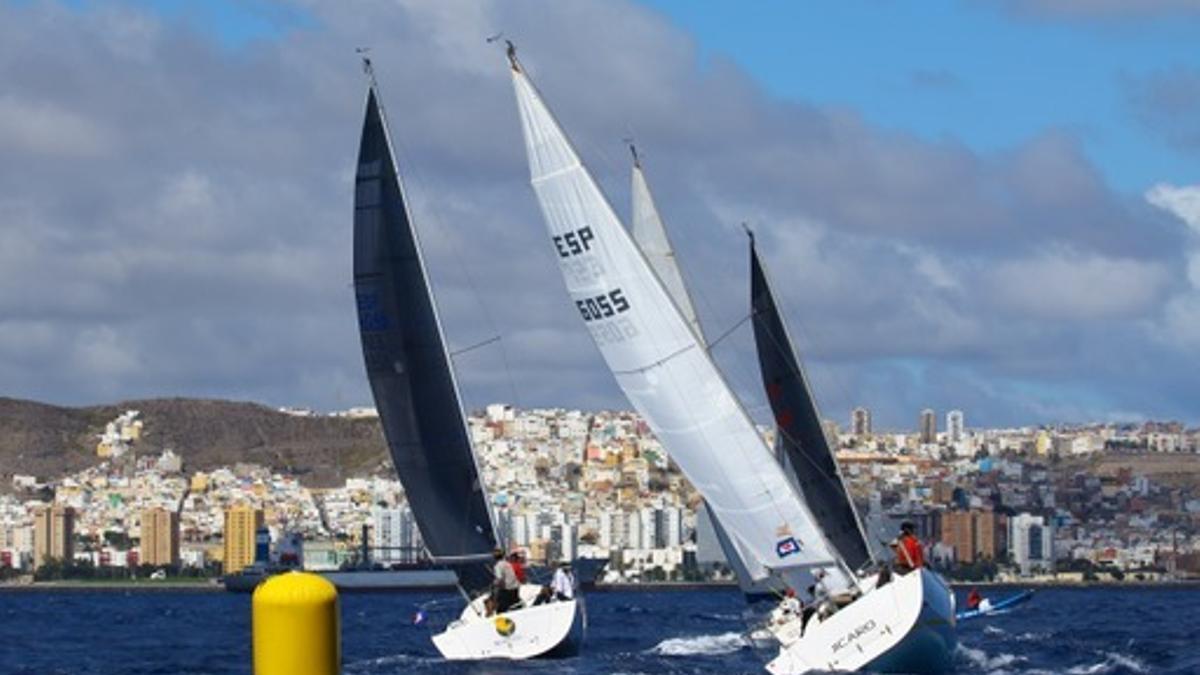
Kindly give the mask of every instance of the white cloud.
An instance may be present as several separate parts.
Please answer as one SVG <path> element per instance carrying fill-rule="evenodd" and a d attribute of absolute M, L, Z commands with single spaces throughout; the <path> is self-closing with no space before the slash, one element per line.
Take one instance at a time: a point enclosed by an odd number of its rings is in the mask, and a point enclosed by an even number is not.
<path fill-rule="evenodd" d="M 1145 197 L 1150 203 L 1175 215 L 1188 224 L 1200 235 L 1200 185 L 1186 186 L 1176 186 L 1169 184 L 1163 183 L 1154 186 L 1146 192 Z"/>
<path fill-rule="evenodd" d="M 1043 252 L 1031 257 L 1003 262 L 984 273 L 996 302 L 1010 312 L 1052 320 L 1087 320 L 1140 317 L 1152 312 L 1161 302 L 1169 280 L 1169 271 L 1162 263 L 1125 259 L 1118 259 L 1064 249 Z"/>
<path fill-rule="evenodd" d="M 0 97 L 0 152 L 13 153 L 31 153 L 36 155 L 62 157 L 85 157 L 103 154 L 111 149 L 111 138 L 107 131 L 93 120 L 72 111 L 64 109 L 50 102 L 25 99 L 10 93 Z"/>

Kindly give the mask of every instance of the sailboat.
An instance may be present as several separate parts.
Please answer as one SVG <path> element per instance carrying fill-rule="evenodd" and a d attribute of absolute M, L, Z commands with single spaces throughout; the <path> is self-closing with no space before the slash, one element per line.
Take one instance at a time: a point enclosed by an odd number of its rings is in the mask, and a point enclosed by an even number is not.
<path fill-rule="evenodd" d="M 770 673 L 801 673 L 813 670 L 856 670 L 866 667 L 913 672 L 933 672 L 948 668 L 953 639 L 953 600 L 944 583 L 923 569 L 877 587 L 873 576 L 857 576 L 839 550 L 840 541 L 825 533 L 793 477 L 776 459 L 711 358 L 700 337 L 642 249 L 636 245 L 521 66 L 510 43 L 508 55 L 530 167 L 531 179 L 571 298 L 623 392 L 691 482 L 705 498 L 753 580 L 778 577 L 792 587 L 802 587 L 819 572 L 828 588 L 853 594 L 857 599 L 841 610 L 804 628 L 798 621 L 779 633 L 780 654 L 767 665 Z M 805 472 L 802 453 L 796 452 L 791 473 Z"/>
<path fill-rule="evenodd" d="M 832 584 L 845 589 L 854 584 L 851 574 L 839 562 L 752 421 L 671 296 L 617 216 L 510 49 L 510 65 L 528 155 L 531 178 L 571 298 L 623 392 L 692 484 L 702 493 L 755 580 L 776 575 L 797 586 L 820 569 Z"/>
<path fill-rule="evenodd" d="M 857 599 L 828 618 L 812 617 L 806 625 L 799 615 L 771 629 L 780 643 L 780 654 L 766 667 L 774 675 L 789 675 L 817 670 L 869 670 L 873 672 L 934 673 L 948 670 L 956 642 L 954 593 L 940 576 L 924 567 L 879 585 L 879 576 L 859 576 Z M 862 526 L 820 423 L 820 417 L 812 391 L 783 320 L 753 237 L 750 233 L 751 299 L 755 340 L 763 382 L 776 424 L 781 457 L 824 534 L 848 567 L 864 573 L 875 566 Z"/>
<path fill-rule="evenodd" d="M 492 575 L 488 567 L 499 541 L 471 443 L 454 373 L 425 266 L 418 235 L 406 203 L 387 124 L 370 62 L 364 59 L 369 81 L 355 183 L 354 228 L 354 284 L 362 348 L 368 378 L 390 453 L 422 537 L 433 561 L 453 568 L 465 593 L 476 593 L 459 617 L 432 638 L 435 646 L 446 659 L 531 658 L 567 647 L 580 631 L 578 600 L 533 605 L 541 586 L 529 584 L 520 587 L 521 604 L 498 616 L 487 616 L 485 605 Z"/>

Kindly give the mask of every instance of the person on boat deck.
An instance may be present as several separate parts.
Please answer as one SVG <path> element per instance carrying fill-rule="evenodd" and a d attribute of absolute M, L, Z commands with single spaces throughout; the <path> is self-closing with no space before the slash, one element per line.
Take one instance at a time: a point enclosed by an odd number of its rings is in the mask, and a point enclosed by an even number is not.
<path fill-rule="evenodd" d="M 896 563 L 897 571 L 902 574 L 923 567 L 924 563 L 922 546 L 915 533 L 915 526 L 910 522 L 905 521 L 901 526 L 901 533 L 898 541 L 897 550 L 898 554 Z"/>
<path fill-rule="evenodd" d="M 807 592 L 811 601 L 807 604 L 802 603 L 801 616 L 801 634 L 803 635 L 806 629 L 807 624 L 812 617 L 817 612 L 819 600 L 817 596 L 817 588 L 815 584 L 808 587 Z"/>
<path fill-rule="evenodd" d="M 772 611 L 769 618 L 771 623 L 777 625 L 786 624 L 794 618 L 801 617 L 804 610 L 804 604 L 797 596 L 794 588 L 788 587 L 778 606 Z"/>
<path fill-rule="evenodd" d="M 569 562 L 564 561 L 559 565 L 554 574 L 551 585 L 555 599 L 562 601 L 574 599 L 575 587 L 575 580 Z"/>
<path fill-rule="evenodd" d="M 966 601 L 968 609 L 972 609 L 973 610 L 979 608 L 983 598 L 976 588 L 972 588 L 969 593 Z"/>
<path fill-rule="evenodd" d="M 514 548 L 509 555 L 508 560 L 513 569 L 517 579 L 520 584 L 526 583 L 526 572 L 522 552 Z"/>
<path fill-rule="evenodd" d="M 796 596 L 795 590 L 789 586 L 786 590 L 785 595 L 779 606 L 781 612 L 785 615 L 799 615 L 803 608 L 803 604 Z"/>
<path fill-rule="evenodd" d="M 550 603 L 554 598 L 554 595 L 551 586 L 545 585 L 539 589 L 539 592 L 534 601 L 533 605 L 538 606 Z"/>
<path fill-rule="evenodd" d="M 502 549 L 496 548 L 493 552 L 494 565 L 493 594 L 494 613 L 503 613 L 519 603 L 519 588 L 520 584 L 514 571 L 512 564 L 506 560 Z"/>

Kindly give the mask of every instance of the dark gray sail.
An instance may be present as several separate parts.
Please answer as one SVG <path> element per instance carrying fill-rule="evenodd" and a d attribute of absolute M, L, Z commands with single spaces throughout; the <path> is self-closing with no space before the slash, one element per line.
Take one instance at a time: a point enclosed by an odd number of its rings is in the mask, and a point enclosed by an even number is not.
<path fill-rule="evenodd" d="M 849 568 L 859 569 L 872 559 L 855 511 L 824 433 L 816 405 L 794 350 L 751 237 L 751 293 L 754 333 L 762 376 L 779 435 L 777 445 L 781 452 L 785 467 L 789 468 L 819 528 Z"/>
<path fill-rule="evenodd" d="M 384 120 L 373 84 L 369 89 L 357 167 L 354 224 L 354 281 L 362 346 L 368 377 L 390 452 L 427 549 L 436 561 L 455 562 L 487 557 L 497 542 L 475 460 L 416 235 L 405 202 Z"/>

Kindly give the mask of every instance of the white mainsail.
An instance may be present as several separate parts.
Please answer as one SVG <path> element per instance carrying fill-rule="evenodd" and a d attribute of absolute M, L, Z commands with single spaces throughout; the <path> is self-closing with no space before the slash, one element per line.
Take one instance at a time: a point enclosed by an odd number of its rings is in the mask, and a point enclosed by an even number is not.
<path fill-rule="evenodd" d="M 632 215 L 632 232 L 636 243 L 685 318 L 692 327 L 700 344 L 707 347 L 707 341 L 672 246 L 664 223 L 656 207 L 636 148 L 631 143 L 630 148 L 634 160 L 631 183 Z M 712 515 L 710 510 L 709 516 L 718 542 L 727 562 L 733 570 L 744 593 L 755 594 L 766 592 L 770 589 L 770 580 L 756 582 L 751 576 L 740 552 L 731 540 L 718 518 Z"/>
<path fill-rule="evenodd" d="M 691 325 L 701 344 L 705 343 L 704 333 L 674 254 L 667 232 L 653 200 L 639 158 L 634 150 L 634 164 L 632 172 L 632 229 L 634 238 L 651 266 L 687 321 Z"/>
<path fill-rule="evenodd" d="M 737 546 L 753 578 L 762 579 L 775 570 L 822 567 L 848 585 L 829 546 L 740 403 L 735 398 L 689 324 L 623 226 L 543 101 L 514 58 L 512 73 L 534 187 L 561 266 L 568 291 L 620 387 L 679 466 L 704 497 Z"/>

